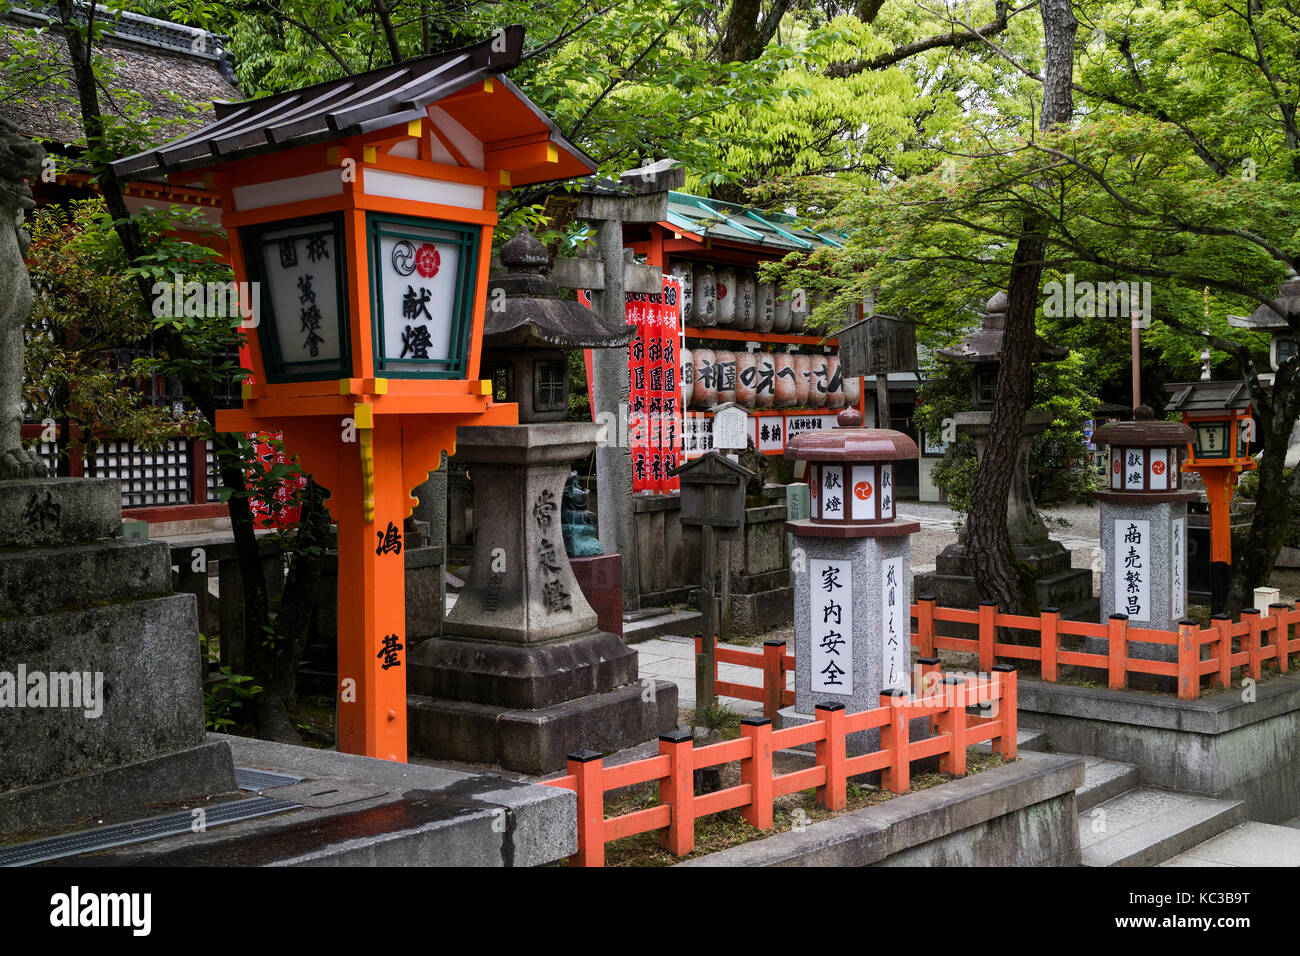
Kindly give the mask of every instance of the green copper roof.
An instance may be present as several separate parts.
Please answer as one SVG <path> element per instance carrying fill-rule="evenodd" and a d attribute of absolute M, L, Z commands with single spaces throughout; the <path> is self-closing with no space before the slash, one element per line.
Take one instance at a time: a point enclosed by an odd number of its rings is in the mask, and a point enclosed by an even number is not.
<path fill-rule="evenodd" d="M 816 233 L 798 226 L 796 217 L 709 199 L 671 190 L 668 195 L 668 222 L 676 229 L 698 235 L 772 249 L 784 253 L 797 250 L 809 251 L 826 246 L 839 247 L 843 245 L 842 238 L 829 233 Z"/>

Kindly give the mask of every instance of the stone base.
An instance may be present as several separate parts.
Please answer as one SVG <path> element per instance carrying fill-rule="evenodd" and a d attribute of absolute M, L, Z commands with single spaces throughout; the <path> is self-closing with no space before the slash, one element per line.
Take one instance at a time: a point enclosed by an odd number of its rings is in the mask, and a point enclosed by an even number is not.
<path fill-rule="evenodd" d="M 581 590 L 597 615 L 597 626 L 599 630 L 623 636 L 623 618 L 622 559 L 620 554 L 606 554 L 598 556 L 569 558 L 569 562 Z"/>
<path fill-rule="evenodd" d="M 1275 676 L 1255 687 L 1256 700 L 1243 702 L 1241 689 L 1232 689 L 1194 700 L 1057 684 L 1021 679 L 1018 685 L 1019 724 L 1046 732 L 1056 750 L 1132 763 L 1139 768 L 1141 785 L 1229 800 L 1244 800 L 1248 819 L 1277 824 L 1300 814 L 1300 675 Z"/>
<path fill-rule="evenodd" d="M 783 586 L 775 589 L 750 593 L 732 593 L 730 621 L 732 632 L 738 634 L 761 634 L 773 628 L 790 624 L 793 619 L 793 586 Z M 782 572 L 784 578 L 789 572 Z"/>
<path fill-rule="evenodd" d="M 533 646 L 447 638 L 430 639 L 414 647 L 408 654 L 408 692 L 441 699 L 479 703 L 508 709 L 548 707 L 636 682 L 638 672 L 636 651 L 627 647 L 617 635 L 594 630 L 562 640 Z"/>
<path fill-rule="evenodd" d="M 0 794 L 0 842 L 20 842 L 36 831 L 49 831 L 93 817 L 100 818 L 139 812 L 159 803 L 185 803 L 237 790 L 230 747 L 226 743 L 208 742 L 199 745 Z"/>
<path fill-rule="evenodd" d="M 1092 593 L 1092 570 L 1071 568 L 1071 554 L 1058 542 L 1050 540 L 1044 544 L 1018 546 L 1014 549 L 1017 560 L 1030 564 L 1038 574 L 1035 589 L 1041 607 L 1057 607 L 1064 619 L 1094 622 L 1099 620 L 1100 602 Z M 913 579 L 913 598 L 922 595 L 933 595 L 941 607 L 976 609 L 981 600 L 963 544 L 949 545 L 936 559 L 936 571 L 915 575 Z M 944 634 L 965 638 L 977 636 L 977 627 L 944 621 Z"/>
<path fill-rule="evenodd" d="M 534 709 L 518 709 L 453 700 L 408 696 L 408 735 L 410 754 L 499 766 L 516 772 L 539 774 L 563 770 L 568 753 L 585 748 L 608 753 L 638 744 L 676 728 L 678 721 L 676 684 L 647 680 L 549 707 Z"/>

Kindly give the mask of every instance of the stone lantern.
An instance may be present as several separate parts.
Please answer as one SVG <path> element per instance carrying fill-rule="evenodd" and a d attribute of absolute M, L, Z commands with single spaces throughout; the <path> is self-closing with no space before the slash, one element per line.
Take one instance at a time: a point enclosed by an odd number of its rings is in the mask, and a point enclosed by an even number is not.
<path fill-rule="evenodd" d="M 1051 538 L 1033 500 L 1028 477 L 1028 457 L 1034 440 L 1051 422 L 1050 412 L 1032 407 L 1026 411 L 1007 506 L 1008 535 L 1016 559 L 1031 566 L 1037 574 L 1036 589 L 1041 606 L 1059 608 L 1063 616 L 1074 619 L 1092 619 L 1095 614 L 1091 573 L 1088 569 L 1072 569 L 1069 550 Z M 1008 298 L 1001 290 L 989 300 L 979 327 L 956 346 L 938 353 L 948 359 L 974 365 L 971 400 L 973 410 L 954 415 L 957 429 L 973 437 L 977 458 L 982 461 L 990 432 L 998 371 L 1001 364 Z M 980 599 L 966 553 L 966 535 L 963 529 L 956 544 L 948 546 L 936 559 L 936 571 L 916 576 L 917 593 L 934 596 L 942 606 L 976 607 Z M 1055 362 L 1064 359 L 1069 352 L 1036 336 L 1034 362 Z"/>
<path fill-rule="evenodd" d="M 1103 621 L 1116 613 L 1126 615 L 1130 627 L 1174 631 L 1187 612 L 1187 504 L 1197 493 L 1178 490 L 1181 453 L 1193 436 L 1186 424 L 1155 420 L 1151 409 L 1144 405 L 1135 408 L 1133 421 L 1108 424 L 1098 429 L 1093 441 L 1110 447 L 1109 490 L 1095 493 L 1100 505 L 1100 536 L 1103 559 L 1100 602 Z M 1141 659 L 1175 660 L 1177 650 L 1172 644 L 1130 643 L 1128 655 Z"/>
<path fill-rule="evenodd" d="M 910 535 L 919 530 L 919 523 L 896 518 L 891 483 L 895 462 L 920 457 L 915 441 L 898 431 L 864 428 L 860 411 L 847 407 L 838 416 L 839 427 L 803 433 L 790 441 L 785 457 L 807 463 L 812 501 L 811 518 L 787 522 L 786 528 L 807 557 L 802 571 L 795 561 L 795 704 L 780 711 L 783 727 L 811 722 L 818 704 L 839 703 L 852 712 L 878 707 L 882 691 L 909 688 L 910 646 Z M 865 753 L 878 748 L 878 730 L 853 735 L 849 740 L 850 753 Z"/>
<path fill-rule="evenodd" d="M 501 247 L 500 260 L 508 275 L 489 281 L 483 340 L 483 367 L 493 382 L 495 400 L 519 403 L 519 423 L 563 421 L 567 417 L 569 402 L 569 378 L 566 350 L 626 347 L 635 335 L 636 326 L 607 327 L 604 318 L 576 301 L 561 299 L 557 285 L 549 278 L 549 258 L 545 247 L 524 228 Z"/>
<path fill-rule="evenodd" d="M 595 608 L 576 572 L 580 562 L 613 564 L 599 593 L 616 599 L 616 619 L 622 621 L 621 576 L 617 553 L 570 560 L 564 545 L 563 494 L 573 461 L 587 457 L 595 447 L 602 425 L 556 420 L 550 405 L 568 397 L 542 388 L 550 373 L 536 369 L 545 362 L 565 363 L 564 349 L 617 347 L 629 343 L 634 327 L 610 327 L 590 308 L 561 300 L 546 274 L 546 251 L 525 231 L 503 245 L 501 259 L 510 274 L 489 284 L 484 339 L 498 368 L 506 369 L 525 425 L 459 428 L 453 462 L 467 464 L 475 500 L 476 523 L 473 558 L 465 587 L 444 622 L 443 637 L 426 640 L 410 651 L 412 750 L 426 756 L 490 764 L 525 773 L 543 773 L 563 768 L 566 755 L 579 745 L 612 752 L 641 742 L 676 726 L 676 687 L 661 681 L 649 690 L 638 682 L 637 656 L 611 628 L 599 626 L 606 608 Z"/>

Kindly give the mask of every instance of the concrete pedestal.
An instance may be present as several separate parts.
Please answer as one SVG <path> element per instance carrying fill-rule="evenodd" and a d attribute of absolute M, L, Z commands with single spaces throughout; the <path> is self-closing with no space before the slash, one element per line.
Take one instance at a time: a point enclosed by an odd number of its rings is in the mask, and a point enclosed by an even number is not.
<path fill-rule="evenodd" d="M 780 711 L 781 726 L 794 726 L 813 721 L 818 703 L 841 703 L 849 714 L 879 707 L 882 689 L 910 689 L 911 656 L 909 631 L 910 581 L 910 534 L 920 529 L 918 523 L 898 520 L 870 526 L 830 526 L 809 521 L 789 522 L 796 548 L 804 551 L 803 559 L 795 563 L 794 610 L 796 674 L 795 704 Z M 885 614 L 889 589 L 894 587 L 894 606 L 902 608 L 902 625 L 894 635 L 896 656 L 885 658 L 890 646 Z M 849 736 L 847 748 L 851 755 L 879 750 L 879 731 L 874 729 Z M 844 691 L 830 689 L 831 680 L 844 682 Z M 893 569 L 892 583 L 885 576 Z"/>
<path fill-rule="evenodd" d="M 1196 497 L 1194 492 L 1174 492 L 1166 494 L 1100 493 L 1100 544 L 1103 557 L 1100 594 L 1101 620 L 1105 621 L 1113 614 L 1127 614 L 1129 629 L 1151 629 L 1176 632 L 1179 621 L 1187 617 L 1188 566 L 1187 503 Z M 1129 641 L 1128 656 L 1148 660 L 1176 661 L 1177 646 Z M 1085 646 L 1090 653 L 1106 653 L 1106 641 L 1089 639 Z"/>
<path fill-rule="evenodd" d="M 562 769 L 567 752 L 583 748 L 614 750 L 642 742 L 677 725 L 675 685 L 639 682 L 635 651 L 626 647 L 618 634 L 603 631 L 565 553 L 561 531 L 561 496 L 572 462 L 591 452 L 600 426 L 574 423 L 460 429 L 455 460 L 468 465 L 478 514 L 473 561 L 464 589 L 444 623 L 443 636 L 416 645 L 408 654 L 412 753 L 502 766 L 522 772 L 539 773 Z"/>

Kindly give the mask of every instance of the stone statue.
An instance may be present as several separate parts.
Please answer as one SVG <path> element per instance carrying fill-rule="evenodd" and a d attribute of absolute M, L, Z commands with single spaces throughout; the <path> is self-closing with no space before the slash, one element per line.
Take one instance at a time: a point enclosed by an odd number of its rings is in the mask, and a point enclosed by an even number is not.
<path fill-rule="evenodd" d="M 21 401 L 24 367 L 24 329 L 32 303 L 32 291 L 24 260 L 31 239 L 22 227 L 25 211 L 35 207 L 28 181 L 36 179 L 42 168 L 44 149 L 20 135 L 11 123 L 0 116 L 0 479 L 8 479 L 45 476 L 46 469 L 35 452 L 22 447 L 20 431 L 23 419 Z"/>
<path fill-rule="evenodd" d="M 603 555 L 605 551 L 596 536 L 596 518 L 587 510 L 588 492 L 579 485 L 577 472 L 572 470 L 564 488 L 561 505 L 561 527 L 566 552 L 569 557 L 591 557 Z"/>

